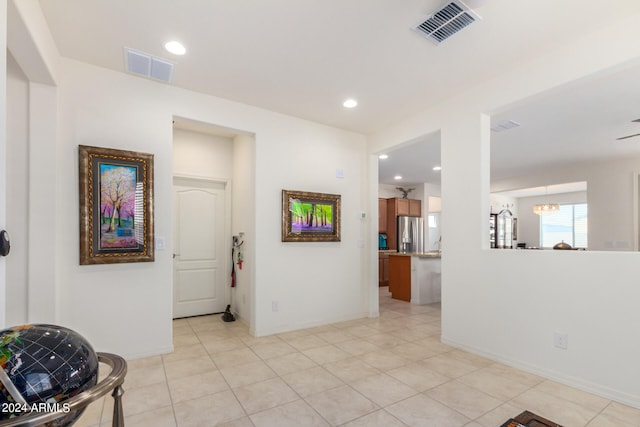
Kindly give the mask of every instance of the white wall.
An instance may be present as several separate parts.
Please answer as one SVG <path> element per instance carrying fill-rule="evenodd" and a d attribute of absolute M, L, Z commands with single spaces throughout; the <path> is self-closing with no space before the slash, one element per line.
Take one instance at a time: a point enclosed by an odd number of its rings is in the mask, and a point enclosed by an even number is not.
<path fill-rule="evenodd" d="M 443 234 L 442 280 L 442 338 L 445 342 L 640 408 L 640 387 L 635 374 L 640 354 L 640 341 L 628 338 L 637 335 L 640 313 L 635 306 L 640 297 L 638 282 L 639 253 L 584 251 L 498 251 L 488 249 L 487 214 L 489 207 L 489 118 L 482 113 L 495 111 L 523 99 L 612 67 L 621 67 L 637 64 L 640 50 L 636 42 L 640 35 L 637 15 L 621 17 L 620 21 L 542 50 L 504 69 L 492 79 L 421 113 L 417 113 L 371 137 L 371 153 L 380 152 L 424 134 L 441 130 Z M 561 350 L 553 346 L 554 331 L 569 333 L 569 349 Z"/>
<path fill-rule="evenodd" d="M 370 214 L 365 221 L 360 221 L 360 212 L 367 212 L 369 203 L 365 196 L 366 186 L 362 179 L 367 173 L 367 160 L 365 138 L 360 135 L 328 127 L 276 116 L 260 129 L 255 128 L 256 142 L 256 178 L 255 201 L 256 231 L 255 334 L 262 335 L 366 316 L 369 312 L 367 294 L 362 292 L 366 281 L 362 273 L 362 264 L 367 248 L 359 248 L 359 240 L 367 240 L 364 245 L 377 245 L 377 239 L 367 239 L 366 224 L 372 220 Z M 309 243 L 281 242 L 281 189 L 341 194 L 342 236 L 340 242 Z M 336 169 L 344 170 L 344 178 L 336 178 Z M 272 312 L 272 302 L 277 302 L 280 311 Z"/>
<path fill-rule="evenodd" d="M 255 284 L 255 264 L 256 260 L 255 245 L 255 162 L 255 141 L 253 135 L 239 134 L 233 140 L 233 161 L 232 224 L 232 235 L 244 234 L 242 250 L 244 260 L 242 269 L 236 269 L 236 286 L 232 291 L 232 308 L 238 315 L 239 319 L 248 322 L 252 330 L 256 330 L 255 319 L 253 315 L 255 308 L 254 290 Z"/>
<path fill-rule="evenodd" d="M 378 190 L 378 196 L 381 198 L 403 198 L 403 193 L 396 189 L 396 187 L 409 188 L 415 189 L 408 194 L 408 198 L 411 199 L 423 200 L 425 188 L 425 184 L 405 184 L 399 183 L 396 185 L 380 184 Z"/>
<path fill-rule="evenodd" d="M 511 211 L 514 217 L 518 217 L 518 210 L 517 199 L 512 197 L 492 193 L 490 196 L 490 213 L 498 213 L 507 207 Z"/>
<path fill-rule="evenodd" d="M 62 60 L 58 90 L 59 130 L 57 145 L 58 167 L 56 194 L 58 198 L 57 217 L 65 220 L 61 225 L 54 258 L 59 277 L 57 294 L 59 298 L 58 323 L 80 332 L 93 344 L 97 351 L 109 351 L 129 357 L 137 357 L 171 351 L 172 269 L 171 249 L 172 237 L 172 117 L 169 104 L 162 98 L 167 96 L 167 88 L 153 83 L 86 66 L 72 61 Z M 78 232 L 78 148 L 80 144 L 150 153 L 154 155 L 154 224 L 156 237 L 165 237 L 166 251 L 155 250 L 155 262 L 105 265 L 79 265 Z M 36 195 L 48 189 L 40 182 L 40 188 L 31 191 Z"/>
<path fill-rule="evenodd" d="M 363 179 L 368 173 L 364 136 L 239 104 L 61 58 L 50 44 L 36 0 L 17 3 L 25 19 L 11 20 L 23 24 L 12 50 L 19 64 L 35 62 L 56 69 L 48 76 L 58 75 L 57 87 L 36 83 L 37 73 L 25 72 L 30 81 L 30 145 L 37 148 L 30 153 L 29 232 L 35 242 L 52 242 L 53 246 L 30 244 L 29 266 L 29 311 L 37 321 L 41 319 L 71 327 L 87 337 L 99 351 L 111 351 L 131 358 L 170 351 L 171 345 L 172 145 L 172 117 L 180 117 L 255 134 L 255 142 L 243 141 L 248 159 L 234 158 L 234 162 L 252 168 L 252 172 L 239 173 L 247 190 L 240 199 L 246 213 L 233 225 L 250 234 L 249 251 L 248 303 L 252 333 L 260 335 L 368 315 L 371 299 L 364 289 L 370 285 L 363 272 L 369 264 L 364 255 L 370 245 L 368 220 L 360 221 L 360 213 L 369 207 L 368 188 Z M 156 237 L 165 237 L 167 251 L 156 251 L 155 263 L 78 266 L 78 175 L 77 146 L 81 144 L 154 153 L 154 221 Z M 283 188 L 340 194 L 342 198 L 342 242 L 331 243 L 284 243 L 280 241 L 281 207 L 280 195 Z M 336 168 L 344 169 L 345 178 L 336 179 Z M 279 302 L 279 312 L 272 312 L 272 301 Z"/>
<path fill-rule="evenodd" d="M 77 188 L 77 144 L 84 144 L 154 153 L 155 166 L 155 236 L 165 236 L 167 251 L 156 251 L 156 263 L 92 266 L 79 266 L 77 262 L 77 232 L 75 227 L 60 235 L 56 263 L 60 273 L 60 318 L 62 323 L 83 332 L 98 349 L 134 356 L 167 352 L 171 347 L 171 247 L 172 211 L 171 207 L 172 145 L 172 117 L 177 116 L 228 127 L 255 132 L 255 197 L 246 208 L 255 222 L 255 260 L 251 260 L 255 278 L 254 289 L 247 304 L 255 304 L 253 332 L 260 335 L 367 315 L 367 299 L 362 294 L 363 279 L 358 267 L 364 254 L 358 246 L 362 224 L 358 215 L 366 204 L 360 180 L 366 158 L 364 138 L 356 134 L 186 91 L 169 86 L 63 59 L 59 90 L 60 134 L 58 144 L 58 216 L 73 224 L 77 221 L 77 197 L 69 188 Z M 342 194 L 342 243 L 280 243 L 281 206 L 280 193 L 283 188 Z M 345 179 L 335 179 L 335 168 L 345 169 Z M 278 301 L 279 312 L 272 312 L 272 301 Z"/>
<path fill-rule="evenodd" d="M 7 149 L 7 105 L 8 105 L 6 84 L 0 83 L 0 170 L 5 170 L 8 162 Z M 0 256 L 0 328 L 6 327 L 6 283 L 7 279 L 6 274 L 6 260 Z M 6 201 L 7 175 L 0 172 L 0 229 L 5 229 L 7 222 Z M 7 42 L 7 4 L 6 0 L 0 1 L 0 51 L 6 52 Z M 6 55 L 0 55 L 0 82 L 7 82 L 7 64 Z"/>
<path fill-rule="evenodd" d="M 58 159 L 60 154 L 57 150 L 57 89 L 53 86 L 30 81 L 29 88 L 29 157 L 28 202 L 29 206 L 28 219 L 28 260 L 28 322 L 33 323 L 58 322 L 59 316 L 57 310 L 59 297 L 56 259 L 51 252 L 57 250 L 56 244 L 60 242 L 59 234 L 66 234 L 71 225 L 67 216 L 58 216 L 57 204 L 62 202 L 56 191 L 57 187 Z M 47 245 L 42 242 L 53 242 Z M 66 252 L 69 247 L 62 248 Z"/>
<path fill-rule="evenodd" d="M 16 171 L 22 168 L 18 175 L 11 172 L 3 177 L 12 191 L 23 192 L 12 205 L 10 215 L 17 227 L 16 240 L 12 239 L 12 246 L 19 248 L 16 261 L 11 261 L 12 280 L 17 279 L 17 283 L 11 285 L 9 293 L 20 298 L 9 319 L 12 323 L 25 321 L 55 323 L 57 305 L 55 260 L 51 255 L 55 250 L 56 234 L 59 227 L 67 224 L 59 223 L 55 213 L 56 196 L 54 191 L 56 180 L 56 136 L 57 128 L 55 78 L 58 54 L 36 0 L 15 1 L 10 0 L 2 3 L 2 28 L 6 28 L 2 42 L 4 52 L 10 51 L 16 65 L 23 73 L 15 73 L 8 83 L 17 104 L 11 107 L 16 122 L 9 131 L 18 138 L 15 143 L 27 145 L 11 148 L 11 168 Z M 32 189 L 38 185 L 46 186 L 48 190 L 37 194 Z M 3 270 L 0 275 L 4 292 L 5 276 Z M 5 70 L 6 55 L 2 55 L 2 70 Z M 0 115 L 4 123 L 6 117 L 4 107 Z M 12 301 L 7 300 L 2 306 L 11 305 Z M 28 81 L 26 92 L 23 86 Z M 4 259 L 0 265 L 4 269 Z M 23 305 L 26 299 L 26 311 Z M 0 151 L 4 152 L 4 145 Z"/>
<path fill-rule="evenodd" d="M 174 128 L 173 133 L 173 171 L 175 175 L 202 178 L 224 180 L 231 180 L 233 173 L 233 138 L 182 129 Z"/>
<path fill-rule="evenodd" d="M 441 224 L 442 218 L 441 214 L 442 208 L 441 189 L 439 184 L 424 183 L 423 210 L 423 216 L 425 223 L 425 238 L 426 244 L 425 251 L 441 250 L 442 240 L 442 235 Z M 429 216 L 433 216 L 434 227 L 430 227 Z"/>
<path fill-rule="evenodd" d="M 423 191 L 424 195 L 423 200 L 427 200 L 431 197 L 436 198 L 440 198 L 441 194 L 441 188 L 440 184 L 424 183 L 423 186 Z M 433 206 L 434 211 L 439 211 L 441 208 L 441 200 L 433 200 L 434 205 Z M 426 210 L 431 210 L 428 205 Z"/>
<path fill-rule="evenodd" d="M 10 256 L 6 260 L 7 277 L 6 296 L 8 303 L 6 310 L 6 325 L 20 325 L 28 322 L 28 214 L 28 194 L 29 170 L 28 166 L 29 150 L 29 83 L 26 77 L 10 53 L 7 59 L 7 97 L 8 101 L 7 116 L 7 152 L 6 178 L 9 184 L 6 191 L 7 199 L 11 201 L 7 207 L 7 220 L 6 227 L 10 234 L 12 245 Z"/>

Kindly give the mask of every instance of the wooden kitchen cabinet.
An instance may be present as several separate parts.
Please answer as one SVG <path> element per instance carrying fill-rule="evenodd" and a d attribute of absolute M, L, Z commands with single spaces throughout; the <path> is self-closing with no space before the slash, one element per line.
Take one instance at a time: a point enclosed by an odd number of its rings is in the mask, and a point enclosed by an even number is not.
<path fill-rule="evenodd" d="M 379 285 L 380 287 L 389 285 L 389 253 L 379 252 Z"/>
<path fill-rule="evenodd" d="M 386 228 L 387 240 L 387 245 L 388 249 L 393 250 L 397 250 L 397 245 L 396 238 L 397 232 L 396 227 L 396 219 L 397 215 L 396 210 L 394 199 L 387 199 L 387 224 Z"/>
<path fill-rule="evenodd" d="M 391 255 L 389 258 L 389 291 L 392 295 L 392 298 L 408 302 L 411 301 L 411 256 Z"/>
<path fill-rule="evenodd" d="M 386 212 L 388 217 L 392 216 L 411 216 L 418 217 L 422 216 L 422 208 L 421 210 L 422 201 L 417 199 L 389 198 L 391 199 L 387 199 L 387 210 Z"/>
<path fill-rule="evenodd" d="M 421 217 L 422 215 L 421 204 L 422 206 L 421 200 L 413 199 L 408 199 L 409 201 L 409 216 L 417 217 Z"/>
<path fill-rule="evenodd" d="M 390 250 L 397 250 L 396 233 L 396 216 L 410 216 L 421 217 L 421 200 L 413 199 L 391 198 L 386 200 L 387 203 L 386 208 L 386 223 L 387 245 Z"/>
<path fill-rule="evenodd" d="M 410 213 L 410 200 L 408 199 L 393 199 L 395 202 L 395 210 L 396 216 L 408 216 Z"/>
<path fill-rule="evenodd" d="M 378 203 L 379 226 L 379 233 L 387 233 L 387 199 L 379 198 Z"/>

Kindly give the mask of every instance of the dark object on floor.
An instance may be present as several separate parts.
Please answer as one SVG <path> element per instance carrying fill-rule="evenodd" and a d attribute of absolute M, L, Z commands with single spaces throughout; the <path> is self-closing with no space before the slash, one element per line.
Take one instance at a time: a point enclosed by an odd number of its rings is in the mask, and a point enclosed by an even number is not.
<path fill-rule="evenodd" d="M 562 427 L 561 425 L 548 420 L 533 413 L 528 411 L 525 411 L 520 414 L 514 418 L 510 419 L 504 423 L 501 427 Z"/>
<path fill-rule="evenodd" d="M 227 305 L 226 309 L 222 316 L 222 320 L 225 322 L 231 322 L 235 321 L 235 317 L 234 316 L 231 312 L 230 309 L 230 305 Z"/>

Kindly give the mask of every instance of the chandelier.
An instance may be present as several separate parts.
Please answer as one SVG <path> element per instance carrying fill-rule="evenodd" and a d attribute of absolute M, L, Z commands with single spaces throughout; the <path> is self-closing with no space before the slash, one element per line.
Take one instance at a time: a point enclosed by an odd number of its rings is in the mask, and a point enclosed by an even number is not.
<path fill-rule="evenodd" d="M 557 212 L 559 209 L 559 204 L 550 203 L 546 203 L 544 204 L 537 204 L 533 206 L 533 212 L 538 215 L 541 215 L 549 213 Z"/>

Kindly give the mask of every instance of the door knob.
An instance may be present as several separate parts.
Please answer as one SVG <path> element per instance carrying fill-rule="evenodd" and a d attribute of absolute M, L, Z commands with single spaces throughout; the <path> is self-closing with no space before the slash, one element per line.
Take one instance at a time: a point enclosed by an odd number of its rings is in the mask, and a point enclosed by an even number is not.
<path fill-rule="evenodd" d="M 7 231 L 3 230 L 1 231 L 0 232 L 0 256 L 6 256 L 9 254 L 10 250 L 10 240 Z"/>

